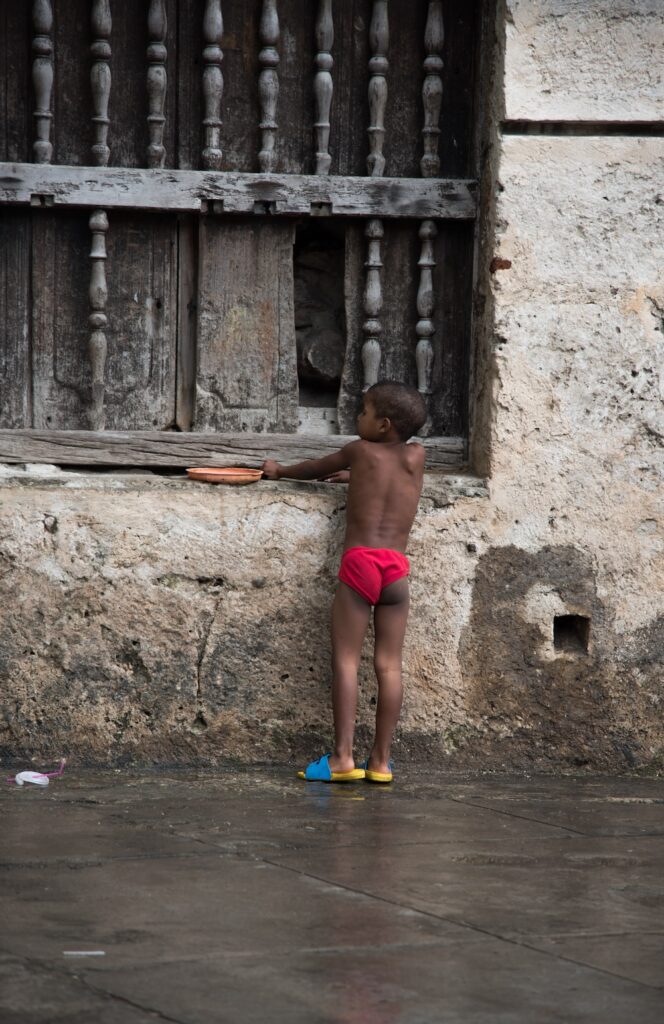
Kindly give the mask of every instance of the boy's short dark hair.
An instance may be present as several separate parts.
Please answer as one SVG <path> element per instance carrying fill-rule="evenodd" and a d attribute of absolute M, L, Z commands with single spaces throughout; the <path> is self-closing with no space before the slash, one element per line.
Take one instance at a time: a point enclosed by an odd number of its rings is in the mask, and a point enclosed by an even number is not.
<path fill-rule="evenodd" d="M 379 382 L 368 389 L 364 396 L 370 398 L 377 416 L 389 418 L 402 441 L 406 441 L 420 430 L 427 418 L 426 404 L 423 397 L 417 389 L 411 386 L 392 381 Z"/>

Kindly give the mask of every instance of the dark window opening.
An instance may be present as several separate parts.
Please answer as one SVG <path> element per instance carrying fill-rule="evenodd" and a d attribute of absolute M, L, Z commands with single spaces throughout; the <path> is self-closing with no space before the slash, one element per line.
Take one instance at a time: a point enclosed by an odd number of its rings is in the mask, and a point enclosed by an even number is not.
<path fill-rule="evenodd" d="M 577 615 L 561 615 L 554 617 L 553 631 L 554 637 L 554 650 L 571 653 L 588 653 L 590 626 L 590 618 Z"/>
<path fill-rule="evenodd" d="M 299 432 L 331 434 L 338 433 L 336 410 L 346 345 L 344 302 L 344 225 L 327 222 L 324 226 L 318 221 L 314 224 L 303 225 L 297 229 L 294 250 L 294 301 L 299 397 Z"/>

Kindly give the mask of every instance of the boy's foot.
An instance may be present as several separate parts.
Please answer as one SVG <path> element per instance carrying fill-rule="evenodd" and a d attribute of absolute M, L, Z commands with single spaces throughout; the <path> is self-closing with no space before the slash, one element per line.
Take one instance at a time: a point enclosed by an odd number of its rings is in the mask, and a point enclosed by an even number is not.
<path fill-rule="evenodd" d="M 393 764 L 391 760 L 386 764 L 378 762 L 372 762 L 370 758 L 361 766 L 365 771 L 365 780 L 369 782 L 387 784 L 393 782 Z"/>
<path fill-rule="evenodd" d="M 298 777 L 307 781 L 319 781 L 333 783 L 350 782 L 363 780 L 365 777 L 365 772 L 363 768 L 354 768 L 344 771 L 335 771 L 329 763 L 331 755 L 327 754 L 322 756 L 319 760 L 311 762 L 304 771 L 297 772 Z"/>

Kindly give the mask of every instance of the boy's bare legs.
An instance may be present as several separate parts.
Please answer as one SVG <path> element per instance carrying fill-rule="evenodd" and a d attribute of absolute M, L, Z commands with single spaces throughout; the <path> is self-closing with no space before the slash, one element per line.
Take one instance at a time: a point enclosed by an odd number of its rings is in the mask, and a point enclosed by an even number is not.
<path fill-rule="evenodd" d="M 335 749 L 329 760 L 330 768 L 335 771 L 348 771 L 354 768 L 353 744 L 357 703 L 357 675 L 363 641 L 370 618 L 371 606 L 352 588 L 340 581 L 336 591 L 332 607 L 332 663 L 333 671 L 332 696 L 335 736 Z"/>
<path fill-rule="evenodd" d="M 375 772 L 388 773 L 392 739 L 400 714 L 403 693 L 402 680 L 402 651 L 409 609 L 409 593 L 408 578 L 404 577 L 385 587 L 374 610 L 375 647 L 374 654 L 374 664 L 378 685 L 375 739 L 369 760 L 369 767 Z"/>

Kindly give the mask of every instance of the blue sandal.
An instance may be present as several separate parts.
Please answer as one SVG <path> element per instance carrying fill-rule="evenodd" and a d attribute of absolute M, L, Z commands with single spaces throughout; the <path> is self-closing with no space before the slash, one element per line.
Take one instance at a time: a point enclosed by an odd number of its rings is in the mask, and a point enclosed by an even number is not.
<path fill-rule="evenodd" d="M 329 760 L 330 754 L 325 754 L 319 760 L 311 762 L 304 771 L 297 772 L 298 778 L 308 781 L 320 781 L 330 783 L 336 783 L 360 781 L 365 779 L 365 772 L 363 768 L 355 768 L 352 770 L 344 772 L 336 772 L 332 770 L 329 765 Z"/>

